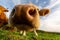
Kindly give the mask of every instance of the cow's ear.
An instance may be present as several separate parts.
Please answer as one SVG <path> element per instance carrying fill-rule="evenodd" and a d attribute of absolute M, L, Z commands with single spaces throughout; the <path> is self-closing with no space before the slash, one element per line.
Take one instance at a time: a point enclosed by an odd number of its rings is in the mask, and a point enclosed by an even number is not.
<path fill-rule="evenodd" d="M 4 12 L 8 12 L 8 10 L 4 7 L 0 5 L 0 10 Z"/>
<path fill-rule="evenodd" d="M 50 10 L 48 9 L 41 9 L 39 12 L 39 13 L 40 16 L 44 16 L 50 12 Z"/>

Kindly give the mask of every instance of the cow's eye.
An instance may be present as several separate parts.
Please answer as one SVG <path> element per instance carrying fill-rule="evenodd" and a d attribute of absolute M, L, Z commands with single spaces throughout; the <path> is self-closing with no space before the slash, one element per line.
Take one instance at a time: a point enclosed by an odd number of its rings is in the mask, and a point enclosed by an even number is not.
<path fill-rule="evenodd" d="M 13 15 L 14 14 L 16 10 L 15 7 L 12 11 Z"/>
<path fill-rule="evenodd" d="M 14 8 L 11 13 L 13 14 L 10 16 L 14 17 L 16 9 Z"/>
<path fill-rule="evenodd" d="M 15 7 L 12 11 L 13 12 L 17 11 L 16 10 Z"/>

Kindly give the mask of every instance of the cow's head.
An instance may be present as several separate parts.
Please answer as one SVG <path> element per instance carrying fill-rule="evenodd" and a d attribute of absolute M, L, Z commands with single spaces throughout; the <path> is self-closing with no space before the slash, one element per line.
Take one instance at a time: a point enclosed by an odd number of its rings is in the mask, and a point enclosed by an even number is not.
<path fill-rule="evenodd" d="M 0 15 L 4 12 L 8 12 L 8 10 L 2 6 L 0 4 Z"/>
<path fill-rule="evenodd" d="M 4 12 L 8 12 L 8 10 L 2 6 L 0 4 L 0 25 L 3 24 L 4 24 L 8 23 L 8 19 L 4 13 Z"/>
<path fill-rule="evenodd" d="M 38 27 L 39 25 L 39 16 L 43 16 L 49 13 L 49 9 L 44 9 L 46 8 L 39 10 L 39 8 L 33 4 L 24 4 L 22 5 L 16 5 L 13 9 L 10 16 L 11 20 L 11 22 L 18 25 L 18 24 L 21 25 L 19 24 L 23 25 L 21 24 L 27 25 L 33 27 Z M 12 19 L 13 19 L 13 20 L 12 21 Z"/>

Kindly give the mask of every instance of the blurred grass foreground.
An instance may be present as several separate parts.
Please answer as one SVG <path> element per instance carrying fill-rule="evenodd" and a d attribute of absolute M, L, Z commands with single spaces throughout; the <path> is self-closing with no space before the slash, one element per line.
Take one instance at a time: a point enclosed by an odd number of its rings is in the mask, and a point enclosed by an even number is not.
<path fill-rule="evenodd" d="M 20 34 L 20 33 L 16 31 L 12 32 L 7 30 L 4 30 L 0 29 L 0 40 L 60 40 L 60 33 L 50 32 L 40 31 L 42 30 L 37 30 L 38 36 L 37 36 L 32 32 L 27 32 L 26 36 L 22 36 L 22 34 Z"/>

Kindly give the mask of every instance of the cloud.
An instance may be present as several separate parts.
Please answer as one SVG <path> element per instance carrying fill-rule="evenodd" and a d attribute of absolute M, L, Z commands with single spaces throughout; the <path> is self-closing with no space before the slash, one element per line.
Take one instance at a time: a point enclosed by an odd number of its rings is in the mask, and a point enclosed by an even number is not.
<path fill-rule="evenodd" d="M 50 8 L 51 10 L 50 14 L 48 16 L 44 16 L 44 18 L 40 20 L 41 26 L 40 24 L 39 30 L 42 30 L 50 32 L 59 32 L 60 34 L 60 5 L 59 7 L 60 3 L 60 0 L 56 0 L 54 1 L 55 0 L 51 1 L 50 5 L 46 6 L 46 8 Z M 53 10 L 55 11 L 52 11 Z"/>
<path fill-rule="evenodd" d="M 47 19 L 45 19 L 40 23 L 42 23 L 40 29 L 45 31 L 54 32 L 60 32 L 60 9 L 55 11 L 53 13 L 47 17 Z"/>
<path fill-rule="evenodd" d="M 51 8 L 60 3 L 60 0 L 51 0 L 49 5 L 45 7 L 50 8 Z"/>

